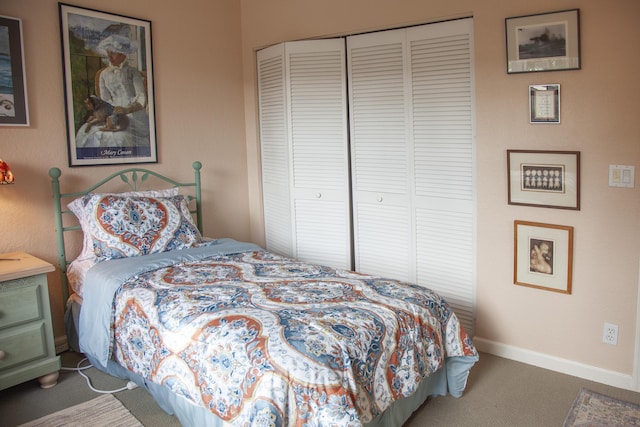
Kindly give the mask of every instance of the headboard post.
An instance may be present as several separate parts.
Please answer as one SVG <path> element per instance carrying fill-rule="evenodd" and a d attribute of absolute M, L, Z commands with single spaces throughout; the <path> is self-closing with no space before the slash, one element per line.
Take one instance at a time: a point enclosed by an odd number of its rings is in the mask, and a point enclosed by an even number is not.
<path fill-rule="evenodd" d="M 200 170 L 202 167 L 202 163 L 196 160 L 192 165 L 194 172 L 195 191 L 196 205 L 196 214 L 197 226 L 201 234 L 204 234 L 203 230 L 201 198 L 201 183 Z"/>
<path fill-rule="evenodd" d="M 67 263 L 66 258 L 66 253 L 63 236 L 63 228 L 61 212 L 61 201 L 60 184 L 59 179 L 61 175 L 61 170 L 55 166 L 49 169 L 49 174 L 51 178 L 54 203 L 53 202 L 56 236 L 58 258 L 58 262 L 61 278 L 61 287 L 63 302 L 63 306 L 65 306 L 69 296 L 69 292 L 66 271 L 66 267 Z"/>

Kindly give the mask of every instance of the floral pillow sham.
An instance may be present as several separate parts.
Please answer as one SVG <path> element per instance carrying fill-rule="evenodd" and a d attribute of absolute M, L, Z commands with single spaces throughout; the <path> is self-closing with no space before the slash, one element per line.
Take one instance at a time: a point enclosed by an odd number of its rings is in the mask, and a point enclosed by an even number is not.
<path fill-rule="evenodd" d="M 86 223 L 85 238 L 97 261 L 143 255 L 187 248 L 202 243 L 202 237 L 194 223 L 185 197 L 180 195 L 165 197 L 143 197 L 136 195 L 96 194 L 85 196 L 84 210 Z"/>

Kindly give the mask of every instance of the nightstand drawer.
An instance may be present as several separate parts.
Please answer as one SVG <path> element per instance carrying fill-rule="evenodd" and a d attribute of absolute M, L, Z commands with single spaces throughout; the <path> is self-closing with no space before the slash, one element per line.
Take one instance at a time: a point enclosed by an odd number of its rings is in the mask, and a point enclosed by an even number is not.
<path fill-rule="evenodd" d="M 0 289 L 1 293 L 0 304 L 0 329 L 1 329 L 40 319 L 42 318 L 42 305 L 40 297 L 40 282 L 45 278 L 39 279 L 42 276 L 32 276 L 34 277 L 13 280 L 2 283 Z"/>
<path fill-rule="evenodd" d="M 13 329 L 10 333 L 5 334 L 0 337 L 0 351 L 4 352 L 4 356 L 0 361 L 0 371 L 47 356 L 45 332 L 44 327 L 44 323 L 40 322 Z"/>

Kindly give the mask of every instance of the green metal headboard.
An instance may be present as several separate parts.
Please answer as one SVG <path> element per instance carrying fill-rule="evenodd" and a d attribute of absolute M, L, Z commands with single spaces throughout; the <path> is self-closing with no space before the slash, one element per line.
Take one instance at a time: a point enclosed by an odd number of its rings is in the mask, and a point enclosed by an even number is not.
<path fill-rule="evenodd" d="M 203 234 L 200 171 L 202 164 L 198 160 L 192 164 L 194 172 L 194 182 L 179 182 L 151 170 L 140 168 L 130 168 L 119 171 L 108 176 L 85 190 L 69 193 L 60 193 L 60 182 L 61 170 L 53 166 L 49 171 L 49 176 L 51 177 L 54 207 L 54 214 L 58 255 L 58 265 L 60 270 L 63 302 L 65 306 L 69 295 L 68 283 L 66 272 L 69 261 L 66 254 L 65 237 L 65 232 L 82 229 L 76 220 L 75 225 L 64 226 L 63 215 L 71 215 L 75 220 L 75 214 L 66 208 L 67 203 L 62 204 L 63 199 L 71 200 L 88 194 L 118 178 L 125 183 L 134 191 L 138 191 L 140 185 L 151 176 L 155 177 L 164 182 L 176 187 L 193 187 L 193 195 L 187 195 L 190 202 L 195 200 L 195 207 L 190 210 L 195 217 L 197 226 L 201 234 Z"/>

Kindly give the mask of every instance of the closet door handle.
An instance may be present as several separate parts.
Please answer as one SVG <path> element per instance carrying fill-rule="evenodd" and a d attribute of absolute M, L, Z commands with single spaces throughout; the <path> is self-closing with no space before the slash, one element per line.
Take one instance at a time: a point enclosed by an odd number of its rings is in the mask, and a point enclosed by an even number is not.
<path fill-rule="evenodd" d="M 0 360 L 3 360 L 6 356 L 6 355 L 5 351 L 1 350 L 0 351 Z"/>

